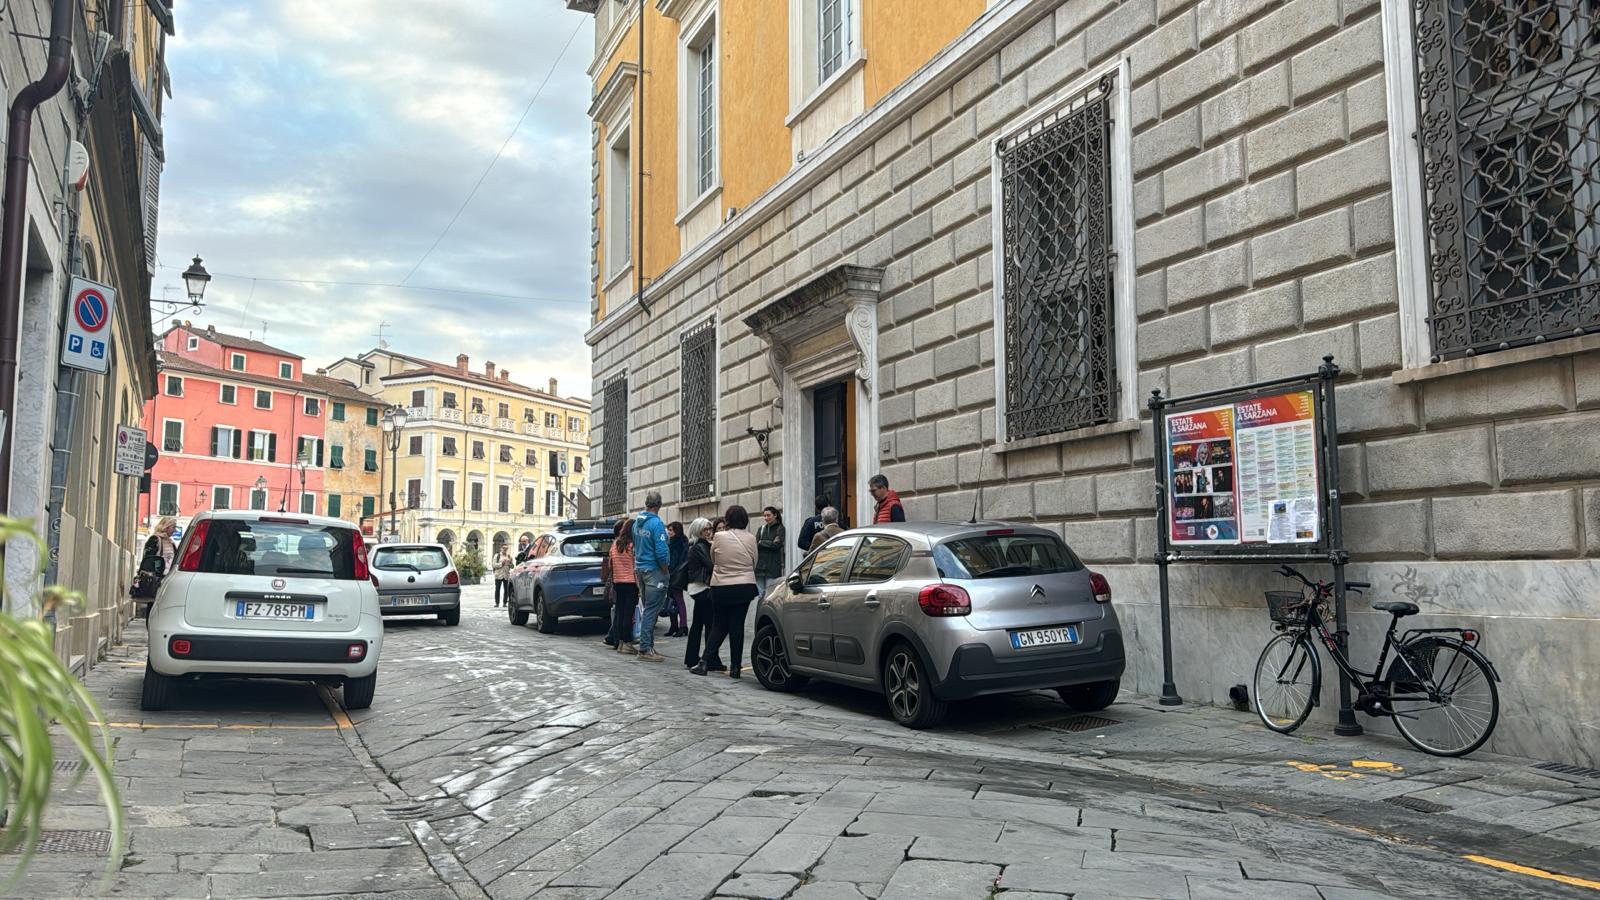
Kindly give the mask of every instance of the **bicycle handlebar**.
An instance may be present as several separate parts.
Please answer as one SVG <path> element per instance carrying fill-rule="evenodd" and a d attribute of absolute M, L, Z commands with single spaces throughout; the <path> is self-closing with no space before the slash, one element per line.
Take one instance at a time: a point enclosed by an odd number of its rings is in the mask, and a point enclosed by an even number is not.
<path fill-rule="evenodd" d="M 1330 583 L 1314 582 L 1307 578 L 1296 570 L 1284 564 L 1278 571 L 1281 576 L 1297 579 L 1320 595 L 1326 592 L 1331 593 L 1334 586 Z M 1358 592 L 1363 592 L 1371 587 L 1370 582 L 1346 581 L 1345 585 L 1346 589 Z"/>

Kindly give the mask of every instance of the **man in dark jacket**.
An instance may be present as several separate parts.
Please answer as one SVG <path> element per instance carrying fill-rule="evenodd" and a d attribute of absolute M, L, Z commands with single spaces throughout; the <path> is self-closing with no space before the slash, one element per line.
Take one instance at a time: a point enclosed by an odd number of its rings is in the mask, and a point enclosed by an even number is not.
<path fill-rule="evenodd" d="M 815 514 L 805 519 L 800 529 L 797 544 L 803 555 L 809 552 L 815 535 L 822 526 L 821 517 L 822 511 L 832 505 L 831 497 L 824 493 L 817 496 L 815 503 Z"/>

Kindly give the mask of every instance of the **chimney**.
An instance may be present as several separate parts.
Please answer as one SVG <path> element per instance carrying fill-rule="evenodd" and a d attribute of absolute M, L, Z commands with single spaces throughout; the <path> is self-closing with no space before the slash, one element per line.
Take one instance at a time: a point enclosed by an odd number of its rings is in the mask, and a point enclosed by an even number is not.
<path fill-rule="evenodd" d="M 467 374 L 469 367 L 469 358 L 467 354 L 459 354 L 456 358 L 456 368 L 460 374 Z"/>
<path fill-rule="evenodd" d="M 502 368 L 499 372 L 499 380 L 502 382 L 509 382 L 509 370 Z"/>
<path fill-rule="evenodd" d="M 206 330 L 208 337 L 214 340 L 216 335 L 215 325 L 208 325 Z"/>
<path fill-rule="evenodd" d="M 485 376 L 491 380 L 495 378 L 496 372 L 496 365 L 491 361 L 486 361 L 485 366 Z"/>
<path fill-rule="evenodd" d="M 557 395 L 558 391 L 558 382 L 556 378 L 549 378 L 549 387 L 548 392 L 553 396 Z"/>

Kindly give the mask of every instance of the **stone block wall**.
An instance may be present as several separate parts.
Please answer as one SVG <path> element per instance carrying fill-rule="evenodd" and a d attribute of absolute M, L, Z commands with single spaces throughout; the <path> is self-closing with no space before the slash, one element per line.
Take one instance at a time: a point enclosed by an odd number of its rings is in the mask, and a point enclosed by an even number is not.
<path fill-rule="evenodd" d="M 731 503 L 777 504 L 784 469 L 778 432 L 767 464 L 745 430 L 782 424 L 761 343 L 741 322 L 750 311 L 840 263 L 884 268 L 878 316 L 881 469 L 903 496 L 910 518 L 966 519 L 977 503 L 983 516 L 1041 523 L 1058 530 L 1082 558 L 1111 577 L 1130 637 L 1129 686 L 1152 693 L 1161 685 L 1155 627 L 1153 459 L 1149 417 L 1007 448 L 996 447 L 992 146 L 1001 129 L 1068 87 L 1127 58 L 1132 115 L 1131 196 L 1116 198 L 1134 221 L 1137 382 L 1124 390 L 1182 395 L 1313 370 L 1331 352 L 1345 373 L 1338 387 L 1346 532 L 1358 566 L 1384 596 L 1418 599 L 1429 623 L 1486 628 L 1490 655 L 1505 659 L 1507 714 L 1495 747 L 1559 759 L 1597 761 L 1582 732 L 1532 724 L 1593 719 L 1578 683 L 1508 664 L 1529 647 L 1555 652 L 1600 644 L 1600 354 L 1580 340 L 1472 363 L 1402 370 L 1380 9 L 1374 0 L 1075 0 L 1025 4 L 1031 16 L 1002 44 L 959 60 L 959 78 L 915 106 L 900 103 L 878 135 L 851 145 L 802 192 L 651 302 L 653 313 L 596 330 L 595 389 L 624 363 L 630 371 L 629 507 L 654 486 L 679 518 Z M 1246 682 L 1267 631 L 1264 569 L 1186 569 L 1175 591 L 1175 625 L 1191 647 L 1180 654 L 1179 685 L 1190 700 L 1225 702 L 1229 685 Z M 719 321 L 719 497 L 697 509 L 678 508 L 678 331 L 714 311 Z M 1355 615 L 1356 642 L 1379 637 L 1387 616 Z M 613 411 L 596 409 L 596 448 Z M 595 450 L 595 478 L 614 463 Z"/>

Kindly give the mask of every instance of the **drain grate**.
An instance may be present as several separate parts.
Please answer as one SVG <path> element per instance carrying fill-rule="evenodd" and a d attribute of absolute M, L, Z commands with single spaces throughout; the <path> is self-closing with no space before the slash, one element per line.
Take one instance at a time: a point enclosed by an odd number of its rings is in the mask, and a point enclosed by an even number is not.
<path fill-rule="evenodd" d="M 109 831 L 101 830 L 48 830 L 40 833 L 38 853 L 90 853 L 103 854 L 109 851 L 111 835 Z"/>
<path fill-rule="evenodd" d="M 79 760 L 57 760 L 54 765 L 54 771 L 61 773 L 75 773 L 81 770 L 83 763 Z"/>
<path fill-rule="evenodd" d="M 1070 733 L 1075 733 L 1093 730 L 1119 725 L 1120 721 L 1099 716 L 1091 715 L 1085 715 L 1031 724 L 1031 728 Z"/>
<path fill-rule="evenodd" d="M 1432 814 L 1450 811 L 1453 807 L 1420 798 L 1407 796 L 1394 796 L 1392 797 L 1384 798 L 1384 802 L 1419 812 Z"/>
<path fill-rule="evenodd" d="M 1590 768 L 1558 763 L 1542 763 L 1532 766 L 1534 769 L 1583 778 L 1600 779 L 1600 769 Z"/>

